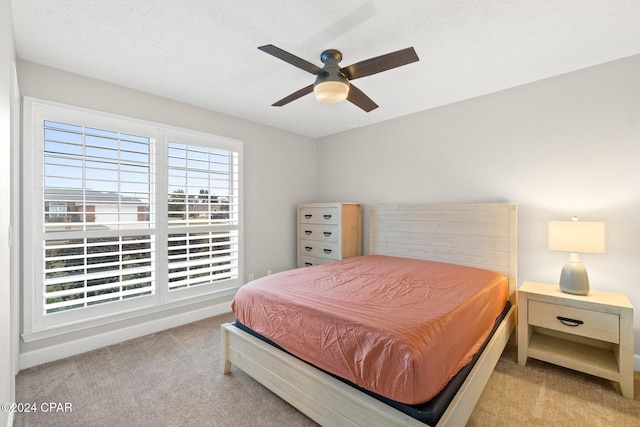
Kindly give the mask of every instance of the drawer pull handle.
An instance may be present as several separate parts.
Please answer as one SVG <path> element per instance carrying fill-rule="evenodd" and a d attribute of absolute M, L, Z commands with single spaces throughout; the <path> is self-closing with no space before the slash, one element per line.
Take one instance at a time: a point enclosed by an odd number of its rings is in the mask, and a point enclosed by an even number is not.
<path fill-rule="evenodd" d="M 305 234 L 307 235 L 311 235 L 312 233 L 313 232 L 309 230 L 305 230 Z"/>
<path fill-rule="evenodd" d="M 324 236 L 328 237 L 332 235 L 332 232 L 326 232 L 326 231 L 322 234 L 324 234 Z"/>
<path fill-rule="evenodd" d="M 305 218 L 308 219 L 312 218 L 312 214 L 305 214 Z"/>
<path fill-rule="evenodd" d="M 584 322 L 580 320 L 573 319 L 560 316 L 557 316 L 557 319 L 563 324 L 567 326 L 574 327 L 576 327 L 583 324 Z"/>
<path fill-rule="evenodd" d="M 325 217 L 323 218 L 327 220 L 331 219 L 332 215 L 330 214 L 326 214 L 322 216 Z"/>
<path fill-rule="evenodd" d="M 308 267 L 312 266 L 313 264 L 309 262 L 305 262 L 305 266 Z"/>
<path fill-rule="evenodd" d="M 305 249 L 307 251 L 311 251 L 312 249 L 312 247 L 308 246 L 306 246 Z"/>
<path fill-rule="evenodd" d="M 324 253 L 329 254 L 333 251 L 330 249 L 324 249 Z"/>

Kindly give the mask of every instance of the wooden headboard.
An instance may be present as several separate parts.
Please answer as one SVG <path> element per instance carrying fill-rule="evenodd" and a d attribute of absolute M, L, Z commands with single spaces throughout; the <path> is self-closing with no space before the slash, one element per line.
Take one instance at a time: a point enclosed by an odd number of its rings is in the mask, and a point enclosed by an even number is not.
<path fill-rule="evenodd" d="M 515 305 L 517 284 L 517 205 L 508 203 L 489 203 L 485 204 L 387 205 L 376 205 L 371 208 L 370 221 L 370 254 L 387 255 L 429 260 L 478 267 L 498 272 L 508 277 L 511 302 Z"/>

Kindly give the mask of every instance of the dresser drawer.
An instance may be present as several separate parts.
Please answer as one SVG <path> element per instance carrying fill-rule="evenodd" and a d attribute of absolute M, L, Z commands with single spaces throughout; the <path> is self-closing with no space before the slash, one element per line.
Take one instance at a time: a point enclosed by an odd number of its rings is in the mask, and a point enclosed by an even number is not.
<path fill-rule="evenodd" d="M 311 240 L 301 239 L 300 242 L 300 255 L 305 256 L 317 257 L 326 259 L 335 260 L 339 259 L 339 252 L 337 243 L 315 241 Z"/>
<path fill-rule="evenodd" d="M 326 225 L 300 224 L 299 229 L 299 235 L 301 239 L 306 240 L 314 240 L 328 242 L 338 242 L 338 226 Z"/>
<path fill-rule="evenodd" d="M 338 209 L 335 207 L 304 207 L 300 209 L 300 217 L 299 219 L 301 224 L 325 224 L 338 225 Z"/>
<path fill-rule="evenodd" d="M 530 300 L 528 303 L 528 323 L 531 325 L 569 333 L 613 343 L 619 343 L 619 316 L 613 314 L 578 308 Z"/>
<path fill-rule="evenodd" d="M 335 261 L 336 260 L 305 256 L 299 256 L 298 259 L 298 265 L 297 265 L 299 268 L 304 267 L 308 267 L 316 265 L 324 264 Z"/>

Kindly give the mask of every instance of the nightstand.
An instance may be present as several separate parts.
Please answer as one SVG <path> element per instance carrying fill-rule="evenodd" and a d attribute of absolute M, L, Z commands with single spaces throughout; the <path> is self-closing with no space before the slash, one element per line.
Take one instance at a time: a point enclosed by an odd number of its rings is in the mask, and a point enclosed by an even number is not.
<path fill-rule="evenodd" d="M 532 282 L 524 282 L 518 290 L 518 363 L 523 366 L 529 357 L 586 373 L 620 383 L 623 396 L 630 399 L 634 397 L 633 381 L 634 377 L 633 364 L 633 308 L 626 296 L 622 294 L 591 290 L 587 296 L 581 296 L 563 293 L 558 286 Z"/>

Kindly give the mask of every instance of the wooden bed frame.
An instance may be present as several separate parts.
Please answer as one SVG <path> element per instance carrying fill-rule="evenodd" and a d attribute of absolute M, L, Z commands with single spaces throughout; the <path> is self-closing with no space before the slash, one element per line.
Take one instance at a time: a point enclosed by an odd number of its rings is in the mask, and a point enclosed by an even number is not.
<path fill-rule="evenodd" d="M 439 261 L 485 268 L 501 273 L 509 279 L 509 293 L 512 306 L 438 423 L 436 427 L 465 425 L 515 327 L 517 275 L 517 204 L 495 204 L 401 205 L 380 205 L 371 208 L 370 231 L 370 253 Z M 425 426 L 421 422 L 344 383 L 300 360 L 227 323 L 221 326 L 223 351 L 222 372 L 228 375 L 232 363 L 315 421 L 326 426 Z"/>

